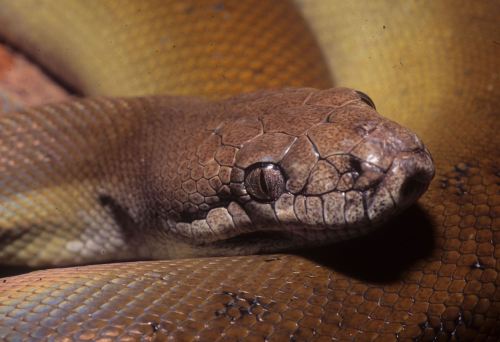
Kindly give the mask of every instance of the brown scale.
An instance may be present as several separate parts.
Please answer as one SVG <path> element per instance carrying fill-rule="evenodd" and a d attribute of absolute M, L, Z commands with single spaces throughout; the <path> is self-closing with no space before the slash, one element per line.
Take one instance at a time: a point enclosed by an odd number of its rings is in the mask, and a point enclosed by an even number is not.
<path fill-rule="evenodd" d="M 0 320 L 2 339 L 65 336 L 72 339 L 155 339 L 235 341 L 292 340 L 330 341 L 332 336 L 340 340 L 499 340 L 499 222 L 498 109 L 500 87 L 494 71 L 500 69 L 498 54 L 498 6 L 492 2 L 440 1 L 425 4 L 384 2 L 296 1 L 322 48 L 337 84 L 362 89 L 375 100 L 378 110 L 418 132 L 432 152 L 438 175 L 420 202 L 376 234 L 299 256 L 276 255 L 180 260 L 57 269 L 0 280 Z M 327 72 L 311 39 L 297 41 L 304 29 L 299 18 L 286 2 L 269 6 L 242 1 L 242 5 L 214 2 L 198 7 L 188 3 L 163 8 L 152 0 L 139 10 L 128 2 L 89 9 L 76 4 L 71 9 L 47 3 L 19 19 L 21 5 L 4 2 L 0 14 L 4 27 L 29 25 L 20 36 L 9 32 L 9 38 L 32 46 L 38 36 L 44 57 L 59 69 L 64 65 L 46 51 L 69 53 L 65 67 L 76 71 L 66 74 L 86 89 L 98 94 L 108 88 L 114 94 L 173 90 L 185 94 L 205 94 L 212 96 L 271 86 L 287 85 L 329 87 L 328 80 L 320 80 Z M 156 21 L 153 14 L 171 19 L 159 24 L 175 28 L 173 35 L 158 37 L 148 25 Z M 133 14 L 139 16 L 133 25 L 116 25 L 105 31 L 110 7 L 117 21 Z M 35 244 L 43 255 L 50 247 L 47 242 L 53 232 L 47 230 Z M 11 254 L 32 238 L 26 233 L 23 239 L 0 251 Z M 178 69 L 164 72 L 143 72 L 166 62 Z M 197 64 L 210 66 L 213 78 L 193 66 Z M 158 41 L 163 44 L 158 50 L 137 48 Z M 57 208 L 68 208 L 70 201 L 60 201 Z M 80 69 L 80 60 L 91 62 Z M 292 185 L 299 190 L 306 181 Z M 122 50 L 115 46 L 126 43 Z"/>

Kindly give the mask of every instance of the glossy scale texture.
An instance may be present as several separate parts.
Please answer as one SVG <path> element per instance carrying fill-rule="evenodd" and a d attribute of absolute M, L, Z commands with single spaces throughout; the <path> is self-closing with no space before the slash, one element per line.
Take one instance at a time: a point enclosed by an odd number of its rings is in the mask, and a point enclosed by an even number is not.
<path fill-rule="evenodd" d="M 280 340 L 285 336 L 311 340 L 351 339 L 382 340 L 411 339 L 422 340 L 497 340 L 499 335 L 499 206 L 499 131 L 498 108 L 499 103 L 498 8 L 496 2 L 438 1 L 424 5 L 414 1 L 396 5 L 392 2 L 297 1 L 324 51 L 336 84 L 361 89 L 372 97 L 381 113 L 415 130 L 432 152 L 437 168 L 437 176 L 418 206 L 403 214 L 384 231 L 359 241 L 337 245 L 314 257 L 307 253 L 308 260 L 298 256 L 260 256 L 156 262 L 148 266 L 139 263 L 123 265 L 124 271 L 114 265 L 53 271 L 5 279 L 2 285 L 2 337 L 29 336 L 44 317 L 50 327 L 49 317 L 36 311 L 51 312 L 59 322 L 62 309 L 67 320 L 75 319 L 73 331 L 38 330 L 40 334 L 92 339 L 108 327 L 111 336 L 129 335 L 133 338 L 173 337 L 194 340 L 207 329 L 218 325 L 208 337 L 231 341 L 257 334 L 256 340 Z M 154 288 L 167 282 L 169 274 L 176 277 L 177 286 L 155 294 Z M 103 307 L 121 323 L 92 317 Z M 107 283 L 113 294 L 100 290 L 90 297 L 86 292 Z M 216 275 L 215 285 L 207 287 L 188 275 L 209 281 Z M 132 320 L 143 325 L 140 333 L 131 335 Z M 261 316 L 240 314 L 253 305 L 252 312 L 269 311 Z M 159 312 L 150 317 L 140 316 L 157 304 Z M 214 303 L 214 307 L 198 313 L 197 307 Z M 127 303 L 141 301 L 139 313 Z M 181 303 L 185 297 L 190 300 L 170 310 L 170 303 Z M 44 298 L 58 298 L 44 305 L 39 305 Z M 141 294 L 151 285 L 153 295 Z M 189 268 L 187 279 L 178 273 Z M 36 293 L 45 291 L 53 293 L 37 297 Z M 102 267 L 114 270 L 106 274 Z M 299 84 L 322 87 L 316 84 Z"/>

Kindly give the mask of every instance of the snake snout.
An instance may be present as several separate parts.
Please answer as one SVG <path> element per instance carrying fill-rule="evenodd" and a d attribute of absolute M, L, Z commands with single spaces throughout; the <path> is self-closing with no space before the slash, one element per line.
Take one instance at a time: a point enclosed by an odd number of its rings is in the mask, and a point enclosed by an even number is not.
<path fill-rule="evenodd" d="M 383 179 L 373 187 L 367 189 L 366 194 L 367 214 L 372 224 L 377 225 L 385 221 L 394 214 L 412 205 L 427 189 L 435 173 L 434 164 L 430 154 L 421 141 L 414 133 L 392 122 L 386 122 L 381 130 L 375 133 L 368 141 L 360 155 L 384 170 Z M 382 139 L 381 133 L 384 133 L 386 138 Z M 370 157 L 375 155 L 377 158 Z"/>
<path fill-rule="evenodd" d="M 406 179 L 401 187 L 400 191 L 400 195 L 403 203 L 411 203 L 419 198 L 426 190 L 429 184 L 431 178 L 426 171 L 418 170 L 414 174 L 410 176 Z"/>
<path fill-rule="evenodd" d="M 420 151 L 414 152 L 403 153 L 395 158 L 391 167 L 388 171 L 386 185 L 395 203 L 398 208 L 406 208 L 415 202 L 427 189 L 435 173 L 435 168 L 430 153 L 425 149 Z"/>

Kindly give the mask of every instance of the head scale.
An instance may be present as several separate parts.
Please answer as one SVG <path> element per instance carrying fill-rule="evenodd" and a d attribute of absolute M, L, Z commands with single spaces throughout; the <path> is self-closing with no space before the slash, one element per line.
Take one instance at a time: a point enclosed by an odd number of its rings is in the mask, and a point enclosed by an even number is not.
<path fill-rule="evenodd" d="M 318 90 L 306 88 L 264 92 L 236 97 L 224 105 L 235 115 L 215 130 L 198 149 L 197 156 L 204 176 L 196 187 L 203 198 L 196 206 L 190 220 L 174 222 L 174 230 L 189 237 L 192 243 L 217 249 L 232 248 L 238 252 L 267 251 L 289 247 L 337 241 L 356 237 L 368 232 L 417 200 L 427 188 L 434 174 L 434 167 L 430 154 L 415 134 L 378 114 L 371 99 L 364 93 L 344 88 Z"/>

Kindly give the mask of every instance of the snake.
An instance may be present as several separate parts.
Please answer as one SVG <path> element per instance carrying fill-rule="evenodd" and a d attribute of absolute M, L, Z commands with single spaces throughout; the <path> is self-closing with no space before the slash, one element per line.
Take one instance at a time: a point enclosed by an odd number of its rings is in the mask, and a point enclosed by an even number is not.
<path fill-rule="evenodd" d="M 1 2 L 2 37 L 28 53 L 76 93 L 93 97 L 1 114 L 1 206 L 0 259 L 3 265 L 41 267 L 121 261 L 117 263 L 51 269 L 4 278 L 0 282 L 0 337 L 6 340 L 197 340 L 244 341 L 409 340 L 495 340 L 499 337 L 498 242 L 498 202 L 499 197 L 498 134 L 498 9 L 493 2 L 434 2 L 426 7 L 419 3 L 313 2 L 144 2 L 40 2 Z M 314 248 L 301 253 L 267 254 L 307 246 Z M 132 259 L 180 259 L 125 262 Z"/>

